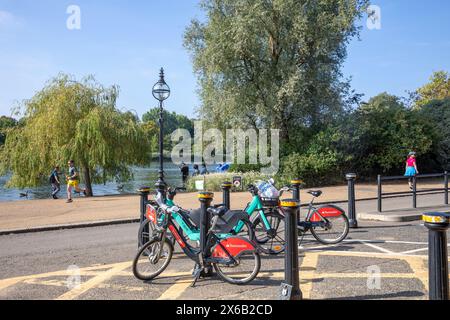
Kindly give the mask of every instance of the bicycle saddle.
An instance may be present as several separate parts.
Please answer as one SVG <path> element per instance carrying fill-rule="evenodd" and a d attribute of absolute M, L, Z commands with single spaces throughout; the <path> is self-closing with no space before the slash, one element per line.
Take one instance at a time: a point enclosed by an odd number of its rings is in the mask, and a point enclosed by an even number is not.
<path fill-rule="evenodd" d="M 312 190 L 307 192 L 309 193 L 307 194 L 310 194 L 314 197 L 320 197 L 322 195 L 322 191 L 320 190 Z"/>
<path fill-rule="evenodd" d="M 225 207 L 223 206 L 215 208 L 213 207 L 208 208 L 207 211 L 208 213 L 214 216 L 218 216 L 221 217 L 227 213 L 228 209 Z"/>
<path fill-rule="evenodd" d="M 215 208 L 212 207 L 208 209 L 208 213 L 218 217 L 218 221 L 214 230 L 215 232 L 224 233 L 230 233 L 237 224 L 242 220 L 248 220 L 248 215 L 246 212 L 237 210 L 229 210 L 225 207 Z M 199 210 L 194 210 L 190 212 L 189 217 L 195 224 L 199 229 L 201 222 L 201 210 L 197 209 Z"/>

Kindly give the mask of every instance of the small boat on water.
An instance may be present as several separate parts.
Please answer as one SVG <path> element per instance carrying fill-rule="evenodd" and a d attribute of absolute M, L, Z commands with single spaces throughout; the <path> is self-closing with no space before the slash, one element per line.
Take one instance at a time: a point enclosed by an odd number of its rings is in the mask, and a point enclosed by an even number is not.
<path fill-rule="evenodd" d="M 230 168 L 230 164 L 228 163 L 224 163 L 226 164 L 219 164 L 216 169 L 216 171 L 220 173 L 223 172 L 227 172 Z"/>

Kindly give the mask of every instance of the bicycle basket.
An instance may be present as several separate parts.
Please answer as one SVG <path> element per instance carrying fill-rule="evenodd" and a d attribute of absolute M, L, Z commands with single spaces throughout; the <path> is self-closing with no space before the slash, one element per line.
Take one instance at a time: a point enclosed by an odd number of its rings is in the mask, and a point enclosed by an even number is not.
<path fill-rule="evenodd" d="M 261 200 L 264 207 L 277 207 L 279 204 L 279 198 L 273 198 L 261 197 Z"/>

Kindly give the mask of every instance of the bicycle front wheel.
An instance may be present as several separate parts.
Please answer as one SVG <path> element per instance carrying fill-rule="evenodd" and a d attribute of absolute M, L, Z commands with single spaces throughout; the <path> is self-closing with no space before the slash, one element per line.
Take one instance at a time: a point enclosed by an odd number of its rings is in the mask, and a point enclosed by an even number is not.
<path fill-rule="evenodd" d="M 218 264 L 212 264 L 217 273 L 220 278 L 226 282 L 237 285 L 242 285 L 247 284 L 254 280 L 258 274 L 261 266 L 261 261 L 259 253 L 256 251 L 244 253 L 236 258 L 236 264 L 232 265 Z"/>
<path fill-rule="evenodd" d="M 138 241 L 139 247 L 141 247 L 149 241 L 152 234 L 155 228 L 154 223 L 146 219 L 140 224 L 140 226 L 138 232 Z"/>
<path fill-rule="evenodd" d="M 135 276 L 137 278 L 144 281 L 148 281 L 153 279 L 159 275 L 166 269 L 170 262 L 173 254 L 173 247 L 171 242 L 167 238 L 163 240 L 165 241 L 152 240 L 147 243 L 140 249 L 133 262 L 133 273 Z M 161 245 L 163 246 L 161 251 Z"/>
<path fill-rule="evenodd" d="M 332 244 L 336 244 L 341 242 L 347 237 L 349 230 L 349 223 L 348 219 L 345 214 L 343 214 L 338 216 L 326 217 L 326 221 L 322 221 L 320 226 L 316 226 L 311 228 L 311 232 L 315 239 L 321 243 L 327 245 Z"/>

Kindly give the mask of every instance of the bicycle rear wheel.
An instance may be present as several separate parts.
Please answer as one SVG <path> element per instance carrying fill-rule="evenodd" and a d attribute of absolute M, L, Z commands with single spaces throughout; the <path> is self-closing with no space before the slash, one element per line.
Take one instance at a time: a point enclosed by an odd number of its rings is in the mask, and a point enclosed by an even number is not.
<path fill-rule="evenodd" d="M 152 280 L 159 275 L 166 269 L 170 262 L 172 257 L 173 251 L 173 247 L 171 242 L 165 237 L 164 241 L 152 240 L 145 244 L 139 251 L 134 259 L 132 268 L 134 276 L 137 278 L 144 281 Z M 161 248 L 161 244 L 163 246 L 162 251 L 160 256 L 158 257 Z"/>
<path fill-rule="evenodd" d="M 258 274 L 261 266 L 261 261 L 259 253 L 256 251 L 242 253 L 239 257 L 235 258 L 237 262 L 235 265 L 213 264 L 213 266 L 220 278 L 226 282 L 237 285 L 243 285 L 248 283 L 254 280 Z"/>
<path fill-rule="evenodd" d="M 336 244 L 341 242 L 347 237 L 349 230 L 349 222 L 347 217 L 344 213 L 343 215 L 326 217 L 326 221 L 322 221 L 323 226 L 318 226 L 311 228 L 311 232 L 315 239 L 321 243 L 327 245 L 332 244 Z"/>
<path fill-rule="evenodd" d="M 254 220 L 253 224 L 256 242 L 263 253 L 271 255 L 276 255 L 284 252 L 286 243 L 285 238 L 285 217 L 277 211 L 265 212 L 265 215 L 270 225 L 271 230 L 267 230 L 265 225 L 260 215 Z"/>

